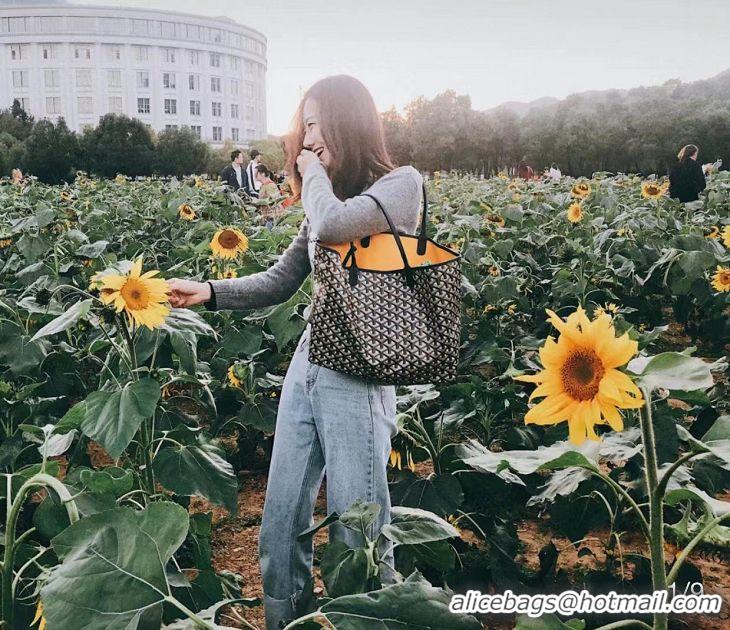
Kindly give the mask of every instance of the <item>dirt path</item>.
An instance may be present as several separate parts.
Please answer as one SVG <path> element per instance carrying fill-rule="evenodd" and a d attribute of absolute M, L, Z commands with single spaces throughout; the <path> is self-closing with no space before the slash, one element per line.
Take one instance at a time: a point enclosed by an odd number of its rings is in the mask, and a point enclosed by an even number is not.
<path fill-rule="evenodd" d="M 244 576 L 243 597 L 262 597 L 262 590 L 258 554 L 258 537 L 266 487 L 266 472 L 241 472 L 238 516 L 230 519 L 225 511 L 197 498 L 191 504 L 191 510 L 212 511 L 214 524 L 213 541 L 214 566 L 216 570 L 228 570 Z M 608 540 L 608 531 L 592 531 L 588 536 L 597 540 L 587 540 L 580 547 L 588 547 L 594 555 L 580 555 L 567 538 L 557 535 L 550 529 L 548 521 L 525 520 L 518 524 L 518 533 L 524 547 L 517 559 L 534 570 L 538 567 L 537 554 L 541 547 L 550 541 L 560 550 L 559 567 L 576 578 L 584 571 L 598 567 L 605 559 L 605 552 L 600 541 Z M 702 572 L 706 592 L 720 594 L 725 603 L 720 616 L 686 616 L 682 618 L 686 628 L 694 630 L 727 630 L 730 626 L 730 586 L 727 558 L 719 554 L 708 555 L 694 553 L 690 558 Z M 319 571 L 318 560 L 328 539 L 326 527 L 315 535 L 314 568 L 316 594 L 323 594 L 323 585 Z M 263 605 L 249 609 L 236 607 L 238 612 L 246 621 L 263 630 L 264 626 Z M 622 539 L 624 553 L 637 552 L 648 553 L 640 536 L 631 534 Z M 483 622 L 483 627 L 493 630 L 507 630 L 514 627 L 513 618 L 491 618 Z M 315 522 L 326 516 L 326 479 L 320 489 L 314 516 Z M 238 629 L 246 625 L 225 615 L 220 622 Z M 666 550 L 668 560 L 673 558 L 677 549 L 668 543 Z M 429 474 L 428 466 L 419 463 L 417 471 L 420 475 Z M 467 538 L 472 541 L 471 532 L 465 532 Z"/>

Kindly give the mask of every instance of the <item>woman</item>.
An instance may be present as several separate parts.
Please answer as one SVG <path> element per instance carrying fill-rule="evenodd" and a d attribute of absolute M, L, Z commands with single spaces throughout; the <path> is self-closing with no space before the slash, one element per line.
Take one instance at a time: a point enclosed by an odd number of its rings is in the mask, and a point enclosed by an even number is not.
<path fill-rule="evenodd" d="M 271 171 L 264 164 L 259 164 L 256 168 L 256 180 L 261 186 L 259 190 L 259 200 L 264 201 L 268 199 L 272 199 L 280 196 L 280 192 L 277 184 L 273 181 Z M 267 228 L 271 228 L 273 224 L 273 219 L 281 214 L 281 203 L 271 207 L 266 201 L 265 203 L 260 204 L 261 217 L 265 219 L 265 224 Z"/>
<path fill-rule="evenodd" d="M 681 149 L 677 156 L 677 161 L 670 170 L 669 179 L 670 183 L 669 192 L 670 197 L 675 198 L 682 202 L 695 201 L 699 199 L 699 193 L 706 188 L 706 180 L 701 165 L 697 162 L 698 152 L 698 146 L 689 143 Z"/>
<path fill-rule="evenodd" d="M 313 507 L 325 469 L 327 471 L 327 510 L 342 513 L 357 499 L 380 504 L 382 510 L 367 534 L 376 539 L 381 527 L 391 520 L 386 471 L 391 439 L 397 432 L 395 387 L 380 385 L 309 363 L 308 356 L 310 324 L 306 326 L 291 362 L 282 387 L 259 542 L 267 630 L 273 630 L 280 621 L 307 612 L 305 581 L 311 576 L 312 542 L 298 542 L 295 536 L 313 523 Z M 386 220 L 373 199 L 359 194 L 367 188 L 388 211 L 397 229 L 413 234 L 418 223 L 422 176 L 411 166 L 394 167 L 385 147 L 381 123 L 370 93 L 358 80 L 341 74 L 318 81 L 305 94 L 295 116 L 292 141 L 287 143 L 288 170 L 294 194 L 300 195 L 306 216 L 294 241 L 270 269 L 247 277 L 203 282 L 171 280 L 171 306 L 184 307 L 205 302 L 211 309 L 251 309 L 286 302 L 312 271 L 315 241 L 342 243 L 389 230 Z M 359 534 L 336 523 L 330 525 L 330 539 L 338 539 L 353 547 L 363 543 Z M 381 581 L 392 584 L 392 544 L 381 541 Z"/>
<path fill-rule="evenodd" d="M 528 180 L 534 178 L 534 170 L 527 163 L 525 158 L 523 158 L 518 165 L 517 170 L 516 177 Z"/>

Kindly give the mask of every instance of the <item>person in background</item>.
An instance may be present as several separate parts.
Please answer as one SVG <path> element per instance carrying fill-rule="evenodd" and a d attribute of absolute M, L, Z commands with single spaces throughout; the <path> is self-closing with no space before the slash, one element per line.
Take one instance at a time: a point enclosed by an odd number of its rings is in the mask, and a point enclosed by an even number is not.
<path fill-rule="evenodd" d="M 23 175 L 22 171 L 18 168 L 13 168 L 11 172 L 11 179 L 13 184 L 20 185 L 23 181 Z"/>
<path fill-rule="evenodd" d="M 548 171 L 548 177 L 553 180 L 556 181 L 560 179 L 562 174 L 560 170 L 555 163 L 552 163 Z"/>
<path fill-rule="evenodd" d="M 256 181 L 260 184 L 259 195 L 260 200 L 275 198 L 280 196 L 279 188 L 272 178 L 272 174 L 268 167 L 260 163 L 256 168 Z M 273 224 L 273 219 L 281 214 L 282 206 L 278 204 L 274 206 L 266 205 L 261 205 L 261 216 L 266 219 L 266 227 L 271 228 Z"/>
<path fill-rule="evenodd" d="M 679 151 L 676 163 L 670 168 L 669 179 L 669 196 L 683 202 L 695 201 L 699 199 L 699 193 L 706 188 L 706 180 L 701 165 L 697 162 L 698 152 L 698 146 L 691 144 L 687 144 Z"/>
<path fill-rule="evenodd" d="M 517 177 L 528 180 L 534 178 L 534 171 L 527 163 L 525 158 L 523 158 L 518 165 L 516 175 Z"/>
<path fill-rule="evenodd" d="M 220 179 L 225 183 L 230 186 L 236 191 L 242 188 L 245 190 L 248 188 L 248 180 L 246 171 L 243 167 L 244 154 L 239 148 L 231 152 L 231 164 L 227 165 L 220 173 Z"/>
<path fill-rule="evenodd" d="M 253 148 L 250 152 L 250 161 L 246 169 L 249 184 L 247 191 L 250 196 L 257 198 L 259 195 L 259 190 L 261 186 L 256 179 L 256 169 L 261 160 L 261 155 L 259 151 Z"/>

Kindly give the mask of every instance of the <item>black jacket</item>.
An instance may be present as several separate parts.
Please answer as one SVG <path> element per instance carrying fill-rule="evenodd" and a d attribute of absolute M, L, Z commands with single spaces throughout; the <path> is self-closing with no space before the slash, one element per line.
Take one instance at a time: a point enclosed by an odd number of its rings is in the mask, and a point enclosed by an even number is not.
<path fill-rule="evenodd" d="M 221 171 L 220 176 L 222 181 L 230 186 L 235 190 L 239 189 L 238 181 L 235 170 L 231 164 L 229 164 Z M 247 174 L 245 168 L 241 166 L 241 173 L 242 185 L 239 187 L 245 190 L 249 189 Z"/>
<path fill-rule="evenodd" d="M 678 199 L 682 202 L 686 202 L 698 200 L 700 192 L 706 188 L 706 180 L 700 164 L 694 159 L 688 158 L 683 162 L 677 161 L 673 166 L 670 171 L 669 177 L 670 183 L 669 191 L 670 197 Z"/>

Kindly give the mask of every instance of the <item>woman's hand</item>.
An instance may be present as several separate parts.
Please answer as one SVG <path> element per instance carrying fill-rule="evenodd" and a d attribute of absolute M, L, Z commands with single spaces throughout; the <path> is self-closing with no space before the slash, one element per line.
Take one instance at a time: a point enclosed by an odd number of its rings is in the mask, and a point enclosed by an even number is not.
<path fill-rule="evenodd" d="M 169 298 L 170 305 L 175 308 L 184 308 L 210 300 L 211 296 L 211 290 L 210 285 L 206 282 L 199 282 L 183 279 L 172 279 L 167 281 L 169 287 L 171 291 Z"/>
<path fill-rule="evenodd" d="M 308 167 L 312 164 L 316 162 L 320 162 L 319 158 L 314 152 L 304 149 L 303 149 L 297 158 L 297 166 L 300 173 L 302 177 L 303 177 Z"/>

